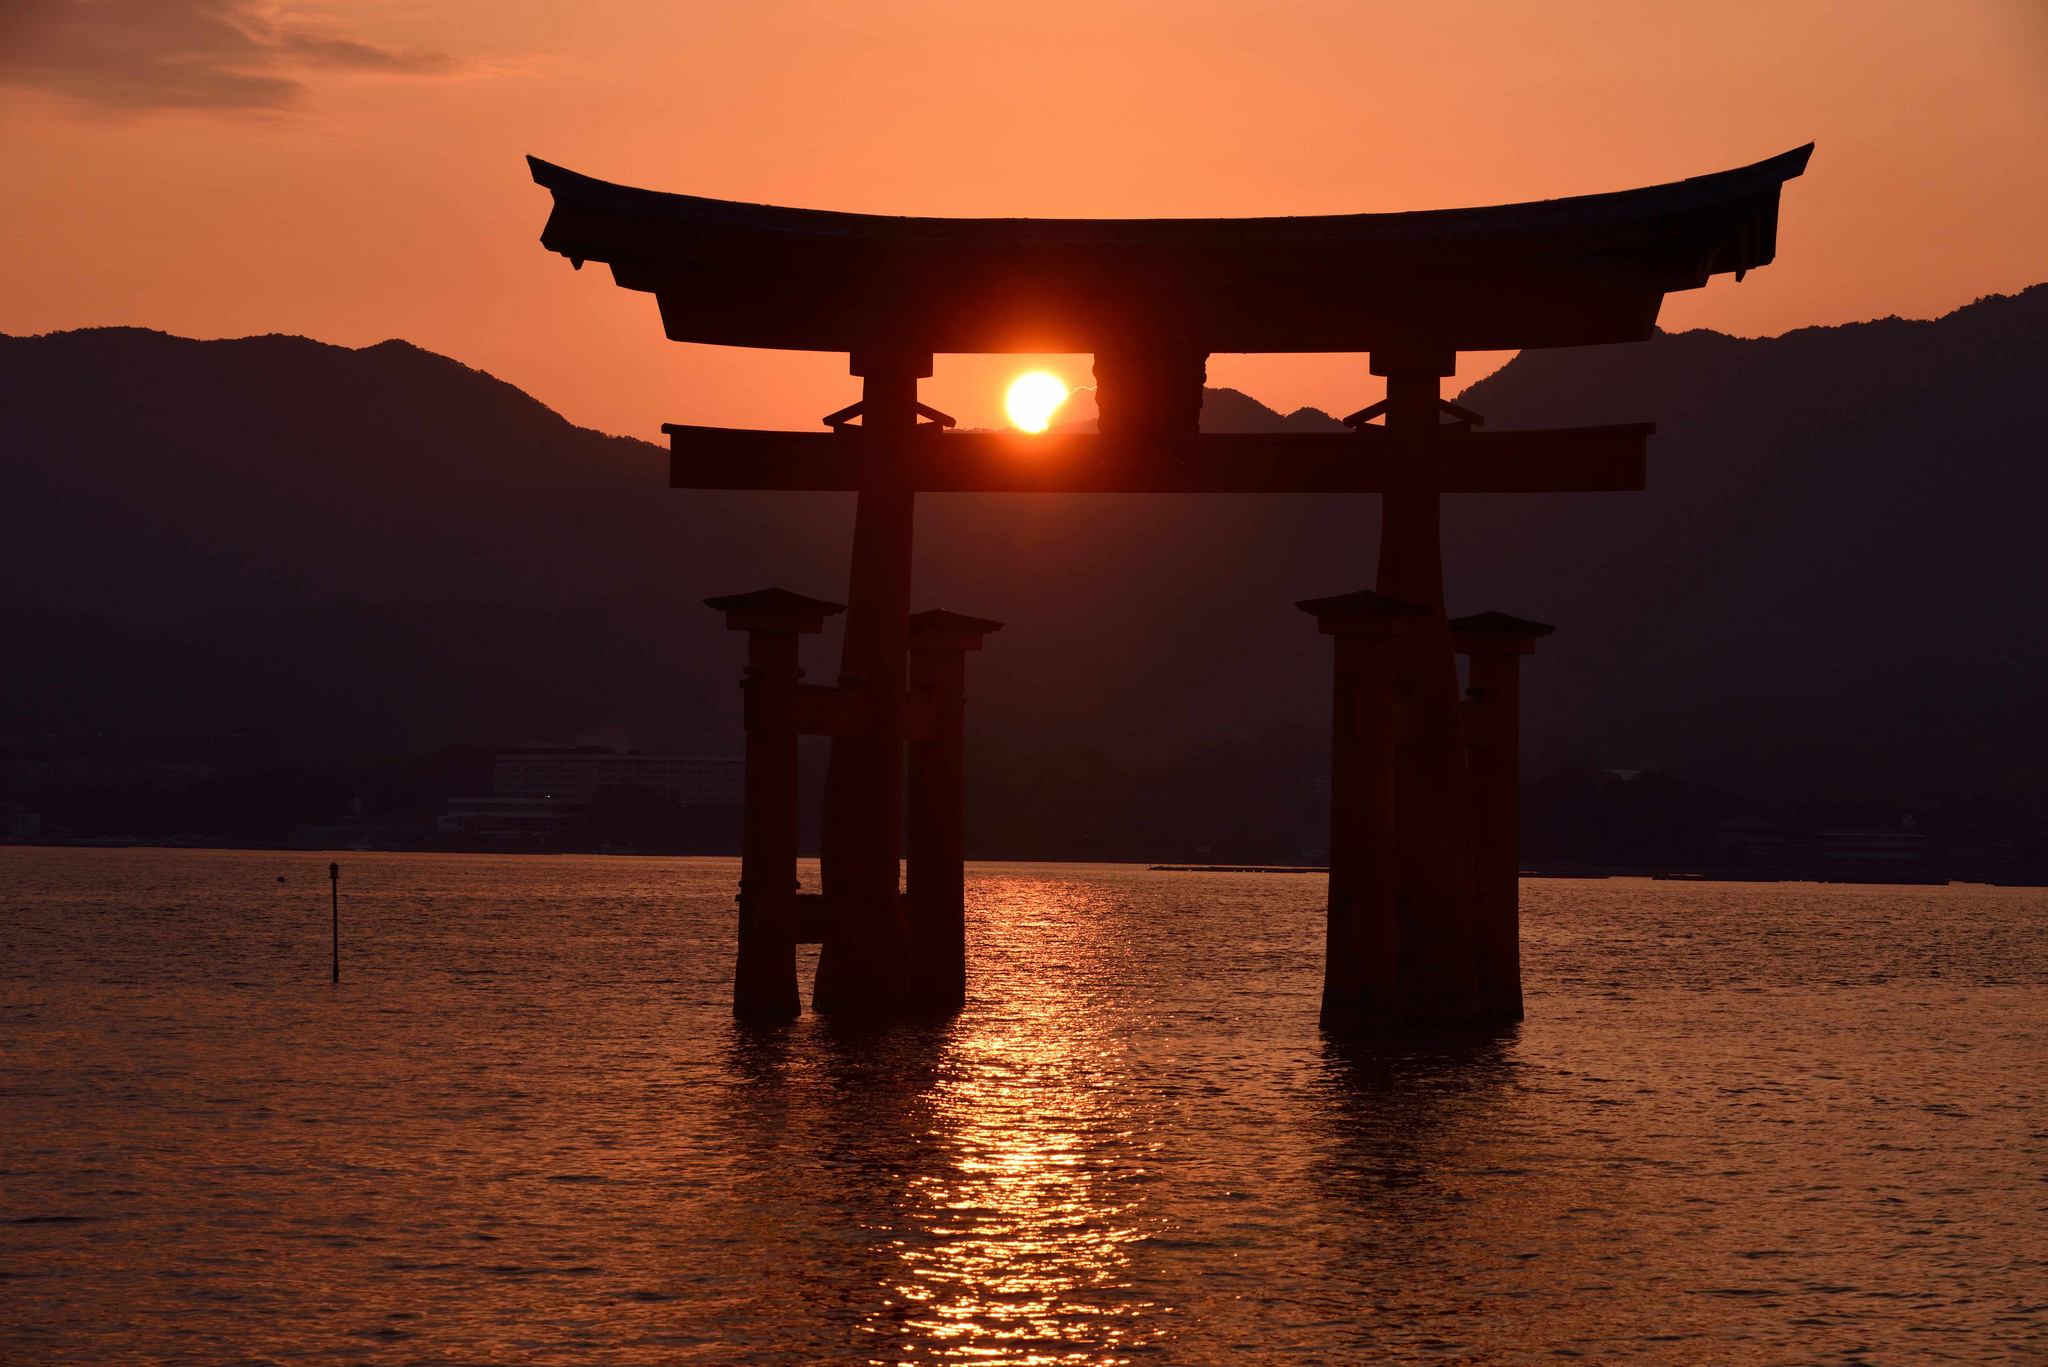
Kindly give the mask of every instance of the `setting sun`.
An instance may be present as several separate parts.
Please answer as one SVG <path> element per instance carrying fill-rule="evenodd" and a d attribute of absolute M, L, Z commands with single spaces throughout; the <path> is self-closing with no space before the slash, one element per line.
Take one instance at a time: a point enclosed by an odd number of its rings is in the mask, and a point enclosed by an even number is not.
<path fill-rule="evenodd" d="M 1018 378 L 1009 388 L 1006 398 L 1006 409 L 1011 421 L 1021 430 L 1040 433 L 1046 429 L 1053 414 L 1069 395 L 1069 389 L 1056 377 L 1046 372 L 1032 372 Z"/>

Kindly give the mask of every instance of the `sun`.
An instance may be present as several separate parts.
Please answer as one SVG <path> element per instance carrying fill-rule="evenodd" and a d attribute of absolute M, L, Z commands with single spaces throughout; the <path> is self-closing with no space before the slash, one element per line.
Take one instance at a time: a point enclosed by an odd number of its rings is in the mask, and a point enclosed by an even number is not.
<path fill-rule="evenodd" d="M 1031 372 L 1016 379 L 1007 391 L 1006 406 L 1008 415 L 1017 428 L 1031 432 L 1041 432 L 1046 429 L 1053 414 L 1069 395 L 1069 390 L 1057 377 L 1045 372 Z"/>

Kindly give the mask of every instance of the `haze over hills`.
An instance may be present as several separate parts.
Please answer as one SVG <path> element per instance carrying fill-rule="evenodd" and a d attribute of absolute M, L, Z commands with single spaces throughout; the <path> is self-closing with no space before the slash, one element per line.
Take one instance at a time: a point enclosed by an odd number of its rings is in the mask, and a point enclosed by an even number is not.
<path fill-rule="evenodd" d="M 11 650 L 0 674 L 10 733 L 63 735 L 272 727 L 294 756 L 340 758 L 574 734 L 616 720 L 652 746 L 733 749 L 739 649 L 699 600 L 772 582 L 830 598 L 842 590 L 851 498 L 668 491 L 661 447 L 577 428 L 512 386 L 398 341 L 354 351 L 287 336 L 200 343 L 128 328 L 0 339 L 8 438 L 0 451 L 0 550 Z M 1656 420 L 1649 493 L 1448 498 L 1445 547 L 1454 612 L 1496 608 L 1560 624 L 1528 675 L 1529 764 L 1664 769 L 1762 794 L 2044 786 L 2048 731 L 2035 715 L 2042 674 L 2041 443 L 2016 401 L 2048 377 L 2048 286 L 1922 323 L 1894 319 L 1749 341 L 1697 331 L 1634 346 L 1525 354 L 1460 397 L 1497 428 Z M 921 500 L 917 606 L 944 606 L 1009 623 L 974 663 L 972 725 L 1014 747 L 1087 743 L 1139 758 L 1325 718 L 1328 646 L 1291 602 L 1371 583 L 1378 517 L 1375 497 L 950 496 Z M 1275 414 L 1234 391 L 1212 391 L 1204 424 L 1229 429 L 1335 423 L 1324 413 Z M 811 678 L 830 679 L 835 642 L 806 649 Z"/>

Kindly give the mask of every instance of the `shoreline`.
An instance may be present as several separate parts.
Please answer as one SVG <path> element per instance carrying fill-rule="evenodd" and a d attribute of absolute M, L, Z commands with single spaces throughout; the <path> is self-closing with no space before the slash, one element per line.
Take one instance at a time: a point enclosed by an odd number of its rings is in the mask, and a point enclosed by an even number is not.
<path fill-rule="evenodd" d="M 1777 869 L 1699 865 L 1581 865 L 1537 862 L 1524 865 L 1518 872 L 1523 879 L 1592 880 L 1636 878 L 1668 882 L 1737 883 L 1799 883 L 1937 887 L 1955 884 L 2016 888 L 2048 887 L 2048 870 L 2022 869 L 1999 870 L 1930 867 L 1923 870 L 1838 868 L 1800 865 Z M 77 840 L 13 840 L 0 842 L 0 849 L 143 849 L 293 853 L 328 853 L 481 854 L 535 856 L 593 855 L 639 858 L 718 858 L 738 860 L 736 851 L 655 851 L 626 848 L 571 849 L 479 843 L 279 842 L 97 838 Z M 1124 864 L 1160 872 L 1271 874 L 1324 874 L 1328 867 L 1305 865 L 1153 863 L 1143 859 L 1047 859 L 970 858 L 969 863 Z"/>

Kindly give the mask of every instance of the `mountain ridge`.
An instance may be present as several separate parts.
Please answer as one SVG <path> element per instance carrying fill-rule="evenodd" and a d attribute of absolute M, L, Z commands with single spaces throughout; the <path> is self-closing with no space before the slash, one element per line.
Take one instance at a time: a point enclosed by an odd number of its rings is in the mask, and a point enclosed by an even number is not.
<path fill-rule="evenodd" d="M 189 641 L 172 672 L 214 678 L 213 711 L 309 738 L 346 698 L 348 745 L 367 751 L 572 732 L 615 720 L 683 749 L 731 745 L 736 650 L 698 600 L 775 581 L 831 598 L 843 587 L 850 497 L 667 491 L 660 447 L 581 428 L 505 381 L 396 339 L 355 350 L 283 335 L 207 343 L 136 328 L 0 338 L 0 394 L 14 431 L 0 451 L 0 600 L 17 624 L 68 614 L 113 621 L 96 646 L 17 652 L 0 683 L 18 728 L 99 725 L 51 699 L 119 698 L 147 639 Z M 1528 764 L 1667 769 L 1738 787 L 2045 783 L 2029 691 L 2045 665 L 2038 634 L 1998 624 L 2030 620 L 2044 579 L 2025 512 L 2044 496 L 2034 434 L 2013 402 L 2048 374 L 2048 286 L 1976 301 L 1937 320 L 1882 319 L 1748 339 L 1695 329 L 1624 347 L 1523 354 L 1458 396 L 1499 428 L 1656 420 L 1648 494 L 1447 497 L 1444 521 L 1452 611 L 1499 609 L 1560 624 L 1528 669 Z M 975 665 L 975 726 L 1019 744 L 1070 741 L 1153 758 L 1269 725 L 1324 723 L 1327 650 L 1290 603 L 1371 584 L 1378 508 L 1371 496 L 942 496 L 920 499 L 917 601 L 1010 622 Z M 263 690 L 239 684 L 217 622 L 238 613 L 241 633 L 291 655 L 283 676 L 354 681 L 323 694 L 305 682 Z M 1327 413 L 1280 414 L 1233 390 L 1209 392 L 1208 425 L 1312 420 L 1337 426 Z M 174 730 L 143 696 L 124 701 L 120 726 Z M 326 647 L 306 624 L 339 611 L 352 625 Z M 805 647 L 813 678 L 833 675 L 829 638 Z"/>

